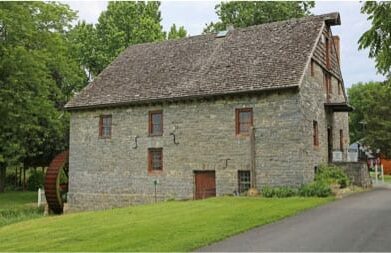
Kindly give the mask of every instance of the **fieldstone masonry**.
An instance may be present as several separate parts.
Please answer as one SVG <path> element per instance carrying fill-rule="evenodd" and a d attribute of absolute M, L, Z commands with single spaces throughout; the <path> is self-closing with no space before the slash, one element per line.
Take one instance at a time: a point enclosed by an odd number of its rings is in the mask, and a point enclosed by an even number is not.
<path fill-rule="evenodd" d="M 315 166 L 327 162 L 327 142 L 326 131 L 327 124 L 341 124 L 347 130 L 347 121 L 339 122 L 337 117 L 330 123 L 322 102 L 322 89 L 320 84 L 306 74 L 302 88 L 266 92 L 251 96 L 239 96 L 222 98 L 211 100 L 199 100 L 177 103 L 168 103 L 145 106 L 74 112 L 71 117 L 70 148 L 70 170 L 69 203 L 72 210 L 98 209 L 150 202 L 154 202 L 154 180 L 158 179 L 157 192 L 157 199 L 192 199 L 194 194 L 194 170 L 214 170 L 216 174 L 216 195 L 233 194 L 238 188 L 238 170 L 250 170 L 250 144 L 248 136 L 235 136 L 235 108 L 253 108 L 256 143 L 256 174 L 258 187 L 286 185 L 296 186 L 313 180 Z M 163 147 L 163 172 L 150 175 L 147 170 L 147 150 L 152 147 Z M 148 137 L 148 111 L 163 109 L 164 136 Z M 99 139 L 98 134 L 99 116 L 103 114 L 112 114 L 112 139 Z M 319 147 L 314 147 L 312 141 L 312 119 L 317 119 L 319 123 L 320 141 Z M 174 144 L 171 133 L 175 133 L 178 144 Z M 305 85 L 311 85 L 313 89 L 306 89 Z M 135 140 L 138 135 L 136 149 Z"/>
<path fill-rule="evenodd" d="M 312 166 L 306 168 L 309 170 L 304 174 L 308 176 L 308 181 L 312 176 L 312 172 L 310 171 L 320 164 L 328 162 L 328 147 L 327 130 L 330 126 L 332 130 L 332 150 L 340 150 L 340 143 L 339 130 L 342 129 L 344 134 L 343 139 L 344 146 L 342 150 L 343 160 L 347 160 L 347 151 L 349 143 L 348 112 L 332 112 L 324 108 L 324 104 L 327 100 L 326 96 L 326 92 L 323 80 L 323 68 L 318 64 L 314 64 L 314 74 L 312 77 L 309 69 L 307 70 L 300 88 L 300 107 L 303 118 L 303 130 L 304 138 L 303 143 L 307 148 L 306 150 L 305 163 Z M 342 91 L 339 95 L 337 90 L 338 82 L 336 78 L 332 77 L 331 79 L 333 90 L 331 101 L 336 102 L 342 102 L 346 100 Z M 315 147 L 313 144 L 313 122 L 314 120 L 318 122 L 319 134 L 319 146 Z"/>
<path fill-rule="evenodd" d="M 90 111 L 73 112 L 71 119 L 70 150 L 70 174 L 69 197 L 70 206 L 74 209 L 95 209 L 154 201 L 154 180 L 159 179 L 157 187 L 158 199 L 192 199 L 194 192 L 194 170 L 215 170 L 217 195 L 232 194 L 238 187 L 237 170 L 250 170 L 250 144 L 248 136 L 235 136 L 235 108 L 253 107 L 254 125 L 256 129 L 256 149 L 257 181 L 259 185 L 297 185 L 307 182 L 311 177 L 304 177 L 303 171 L 307 165 L 303 162 L 306 148 L 303 142 L 303 117 L 299 110 L 299 94 L 296 89 L 277 92 L 270 92 L 253 96 L 223 98 L 214 100 L 203 100 L 184 103 L 169 103 L 157 105 Z M 147 132 L 148 120 L 148 111 L 163 109 L 164 126 L 163 137 L 149 137 Z M 147 172 L 147 150 L 152 147 L 163 147 L 163 172 L 152 175 Z M 100 114 L 112 114 L 112 139 L 98 139 L 98 123 Z M 171 133 L 175 133 L 178 144 L 174 144 Z M 135 136 L 139 137 L 135 148 Z"/>
<path fill-rule="evenodd" d="M 332 127 L 332 150 L 340 150 L 339 129 L 344 130 L 343 155 L 346 159 L 349 133 L 347 113 L 336 113 L 324 108 L 324 104 L 327 100 L 323 72 L 325 68 L 322 58 L 324 47 L 319 38 L 319 43 L 315 46 L 308 44 L 307 49 L 316 48 L 315 53 L 308 58 L 300 82 L 282 86 L 278 83 L 271 85 L 269 90 L 256 91 L 250 90 L 246 93 L 219 94 L 205 98 L 200 97 L 184 100 L 172 100 L 94 109 L 80 109 L 76 107 L 72 110 L 70 128 L 70 160 L 68 201 L 71 210 L 83 210 L 109 208 L 155 201 L 155 190 L 154 181 L 158 179 L 156 198 L 159 201 L 167 199 L 192 199 L 194 195 L 194 171 L 215 170 L 217 195 L 232 194 L 238 190 L 238 170 L 250 170 L 250 141 L 248 136 L 237 136 L 235 132 L 235 108 L 252 108 L 255 133 L 256 177 L 257 187 L 286 185 L 297 186 L 313 180 L 315 167 L 328 162 L 328 150 L 327 129 Z M 163 148 L 163 171 L 154 174 L 148 173 L 147 148 Z M 148 136 L 148 111 L 163 110 L 163 136 Z M 347 102 L 343 92 L 338 91 L 339 68 L 335 50 L 332 55 L 333 69 L 329 71 L 332 75 L 332 92 L 330 100 L 334 102 Z M 112 134 L 110 139 L 99 139 L 99 116 L 105 114 L 112 114 Z M 319 123 L 319 147 L 313 144 L 313 120 Z M 229 72 L 238 79 L 257 73 L 237 72 Z M 278 76 L 285 71 L 282 66 L 274 66 L 273 76 Z M 96 84 L 86 88 L 84 95 L 99 89 Z M 332 36 L 326 25 L 321 33 Z M 312 58 L 315 62 L 312 76 L 310 67 Z M 239 82 L 234 88 L 250 86 Z M 288 68 L 286 73 L 297 73 Z M 174 144 L 172 133 L 177 138 Z M 104 80 L 101 76 L 96 82 Z"/>
<path fill-rule="evenodd" d="M 369 173 L 367 165 L 365 162 L 336 162 L 335 165 L 343 169 L 350 179 L 353 184 L 365 188 L 371 187 L 372 186 L 372 182 Z"/>

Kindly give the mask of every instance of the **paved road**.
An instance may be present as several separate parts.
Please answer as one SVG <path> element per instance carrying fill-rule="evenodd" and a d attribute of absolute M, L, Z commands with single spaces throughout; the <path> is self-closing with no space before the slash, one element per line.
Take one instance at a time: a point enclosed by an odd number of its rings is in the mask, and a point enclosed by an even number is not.
<path fill-rule="evenodd" d="M 201 249 L 199 251 L 224 252 L 231 251 L 305 251 L 351 251 L 386 251 L 391 252 L 391 188 L 384 187 L 368 192 L 360 193 L 302 213 L 297 216 L 288 218 L 276 223 L 257 228 Z"/>

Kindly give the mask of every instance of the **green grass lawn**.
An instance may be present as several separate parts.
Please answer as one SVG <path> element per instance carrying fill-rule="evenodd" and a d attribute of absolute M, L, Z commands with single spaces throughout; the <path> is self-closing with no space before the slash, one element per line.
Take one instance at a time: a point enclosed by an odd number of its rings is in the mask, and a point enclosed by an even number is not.
<path fill-rule="evenodd" d="M 257 226 L 273 222 L 282 218 L 296 214 L 301 211 L 329 202 L 334 198 L 288 198 L 274 199 L 239 197 L 221 197 L 198 201 L 172 201 L 149 205 L 138 206 L 94 212 L 87 212 L 47 217 L 0 227 L 0 251 L 189 251 Z"/>
<path fill-rule="evenodd" d="M 391 183 L 391 175 L 384 175 L 384 181 L 388 183 Z"/>
<path fill-rule="evenodd" d="M 7 192 L 3 193 L 0 193 L 0 227 L 10 224 L 38 217 L 42 217 L 44 211 L 40 208 L 37 208 L 37 192 Z"/>
<path fill-rule="evenodd" d="M 391 183 L 391 175 L 384 175 L 384 182 L 387 183 Z M 375 174 L 374 172 L 370 172 L 370 176 L 374 179 L 373 180 L 375 179 Z M 381 179 L 382 178 L 379 178 L 379 182 Z"/>
<path fill-rule="evenodd" d="M 30 205 L 37 202 L 37 192 L 6 192 L 4 193 L 0 193 L 0 210 L 2 209 L 6 209 L 18 207 L 23 207 L 27 205 Z"/>

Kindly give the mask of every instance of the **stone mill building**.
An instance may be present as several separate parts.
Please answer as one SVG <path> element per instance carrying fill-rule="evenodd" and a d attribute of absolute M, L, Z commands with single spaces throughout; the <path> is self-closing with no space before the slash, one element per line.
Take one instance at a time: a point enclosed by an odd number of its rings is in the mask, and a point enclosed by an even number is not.
<path fill-rule="evenodd" d="M 331 160 L 333 153 L 338 153 L 342 160 L 346 159 L 349 141 L 348 118 L 349 107 L 340 70 L 339 37 L 332 35 L 331 26 L 340 25 L 339 12 L 248 27 L 232 29 L 228 31 L 154 43 L 149 43 L 130 46 L 84 89 L 65 106 L 71 112 L 68 203 L 70 208 L 76 210 L 96 209 L 150 202 L 156 199 L 195 199 L 245 192 L 253 182 L 256 187 L 288 185 L 296 186 L 313 180 L 316 167 Z"/>

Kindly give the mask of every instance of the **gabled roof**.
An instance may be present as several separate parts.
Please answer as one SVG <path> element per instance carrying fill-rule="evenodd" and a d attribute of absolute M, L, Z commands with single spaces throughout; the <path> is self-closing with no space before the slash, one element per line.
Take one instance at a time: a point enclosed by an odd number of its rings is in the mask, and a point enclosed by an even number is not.
<path fill-rule="evenodd" d="M 68 109 L 78 109 L 94 107 L 111 106 L 157 101 L 240 93 L 299 86 L 306 66 L 325 22 L 332 25 L 340 22 L 338 13 L 294 19 L 231 30 L 223 37 L 218 37 L 214 34 L 209 34 L 168 41 L 135 45 L 129 47 L 121 54 L 92 82 L 64 106 Z"/>

